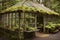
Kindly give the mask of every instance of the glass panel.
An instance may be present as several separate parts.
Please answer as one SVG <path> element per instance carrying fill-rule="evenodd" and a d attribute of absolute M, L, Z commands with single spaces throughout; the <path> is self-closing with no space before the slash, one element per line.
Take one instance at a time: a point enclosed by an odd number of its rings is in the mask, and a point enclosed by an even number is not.
<path fill-rule="evenodd" d="M 15 24 L 16 22 L 15 26 L 17 26 L 15 28 L 19 29 L 19 13 L 15 13 Z"/>
<path fill-rule="evenodd" d="M 28 24 L 29 27 L 35 27 L 35 23 L 31 24 Z"/>
<path fill-rule="evenodd" d="M 4 27 L 4 15 L 2 15 L 2 27 Z"/>
<path fill-rule="evenodd" d="M 35 27 L 35 14 L 31 13 L 25 13 L 25 20 L 24 18 L 25 27 Z"/>
<path fill-rule="evenodd" d="M 4 28 L 13 30 L 19 28 L 19 13 L 8 13 L 10 14 L 6 14 L 2 15 L 1 23 L 2 21 L 2 27 L 4 27 Z"/>
<path fill-rule="evenodd" d="M 29 23 L 30 24 L 35 23 L 35 19 L 31 18 L 25 18 L 25 23 Z"/>
<path fill-rule="evenodd" d="M 11 22 L 12 20 L 11 25 L 12 23 L 11 27 L 13 28 L 10 29 L 15 30 L 18 28 L 19 28 L 19 19 L 18 14 L 20 13 L 13 13 L 12 16 L 11 20 L 12 18 Z M 18 18 L 17 19 L 17 17 L 18 17 Z"/>
<path fill-rule="evenodd" d="M 35 19 L 27 18 L 25 20 L 25 25 L 31 26 L 32 27 L 36 27 L 32 25 L 35 24 Z"/>
<path fill-rule="evenodd" d="M 34 18 L 36 16 L 32 13 L 25 13 L 25 18 Z"/>

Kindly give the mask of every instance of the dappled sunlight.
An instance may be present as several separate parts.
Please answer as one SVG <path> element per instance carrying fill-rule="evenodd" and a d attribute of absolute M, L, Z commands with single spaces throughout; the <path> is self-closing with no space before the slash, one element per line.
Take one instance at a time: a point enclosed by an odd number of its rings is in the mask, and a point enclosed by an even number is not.
<path fill-rule="evenodd" d="M 49 37 L 50 35 L 51 34 L 47 34 L 36 32 L 35 35 L 36 33 L 36 37 L 43 37 L 41 38 L 45 37 Z"/>

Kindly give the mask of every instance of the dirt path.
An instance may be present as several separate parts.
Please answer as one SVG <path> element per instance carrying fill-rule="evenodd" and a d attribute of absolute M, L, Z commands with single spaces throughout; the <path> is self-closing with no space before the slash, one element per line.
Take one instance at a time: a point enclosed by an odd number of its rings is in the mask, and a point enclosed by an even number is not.
<path fill-rule="evenodd" d="M 55 34 L 47 34 L 36 32 L 36 38 L 30 39 L 33 40 L 60 40 L 60 32 L 59 32 Z M 0 40 L 10 40 L 5 37 L 0 37 Z"/>
<path fill-rule="evenodd" d="M 60 32 L 59 32 L 55 34 L 46 34 L 40 33 L 36 33 L 36 38 L 32 39 L 35 40 L 60 40 Z"/>

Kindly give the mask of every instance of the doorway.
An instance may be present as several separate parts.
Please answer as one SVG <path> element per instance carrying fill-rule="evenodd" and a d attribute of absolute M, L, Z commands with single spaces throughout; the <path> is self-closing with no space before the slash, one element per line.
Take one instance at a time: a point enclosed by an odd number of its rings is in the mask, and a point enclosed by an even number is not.
<path fill-rule="evenodd" d="M 37 21 L 38 25 L 37 23 L 37 27 L 41 33 L 42 31 L 43 33 L 43 17 L 44 16 L 40 15 L 38 16 L 37 17 Z"/>

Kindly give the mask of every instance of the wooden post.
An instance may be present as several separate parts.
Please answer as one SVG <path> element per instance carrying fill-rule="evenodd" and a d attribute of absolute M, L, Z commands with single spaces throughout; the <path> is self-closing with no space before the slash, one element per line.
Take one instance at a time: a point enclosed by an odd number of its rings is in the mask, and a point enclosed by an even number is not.
<path fill-rule="evenodd" d="M 12 13 L 10 13 L 10 31 L 12 26 L 11 25 L 11 17 L 12 19 L 11 15 Z M 13 14 L 14 14 L 15 13 L 13 13 Z"/>
<path fill-rule="evenodd" d="M 20 25 L 20 12 L 17 13 L 19 13 L 18 17 L 19 15 L 19 31 L 17 32 L 19 32 L 18 36 L 20 40 L 21 40 L 20 37 L 20 32 L 21 34 L 20 29 L 21 25 L 20 27 L 21 23 Z"/>
<path fill-rule="evenodd" d="M 35 28 L 37 28 L 37 15 L 35 15 Z"/>
<path fill-rule="evenodd" d="M 43 17 L 43 32 L 45 32 L 45 25 L 46 25 L 45 14 Z"/>

